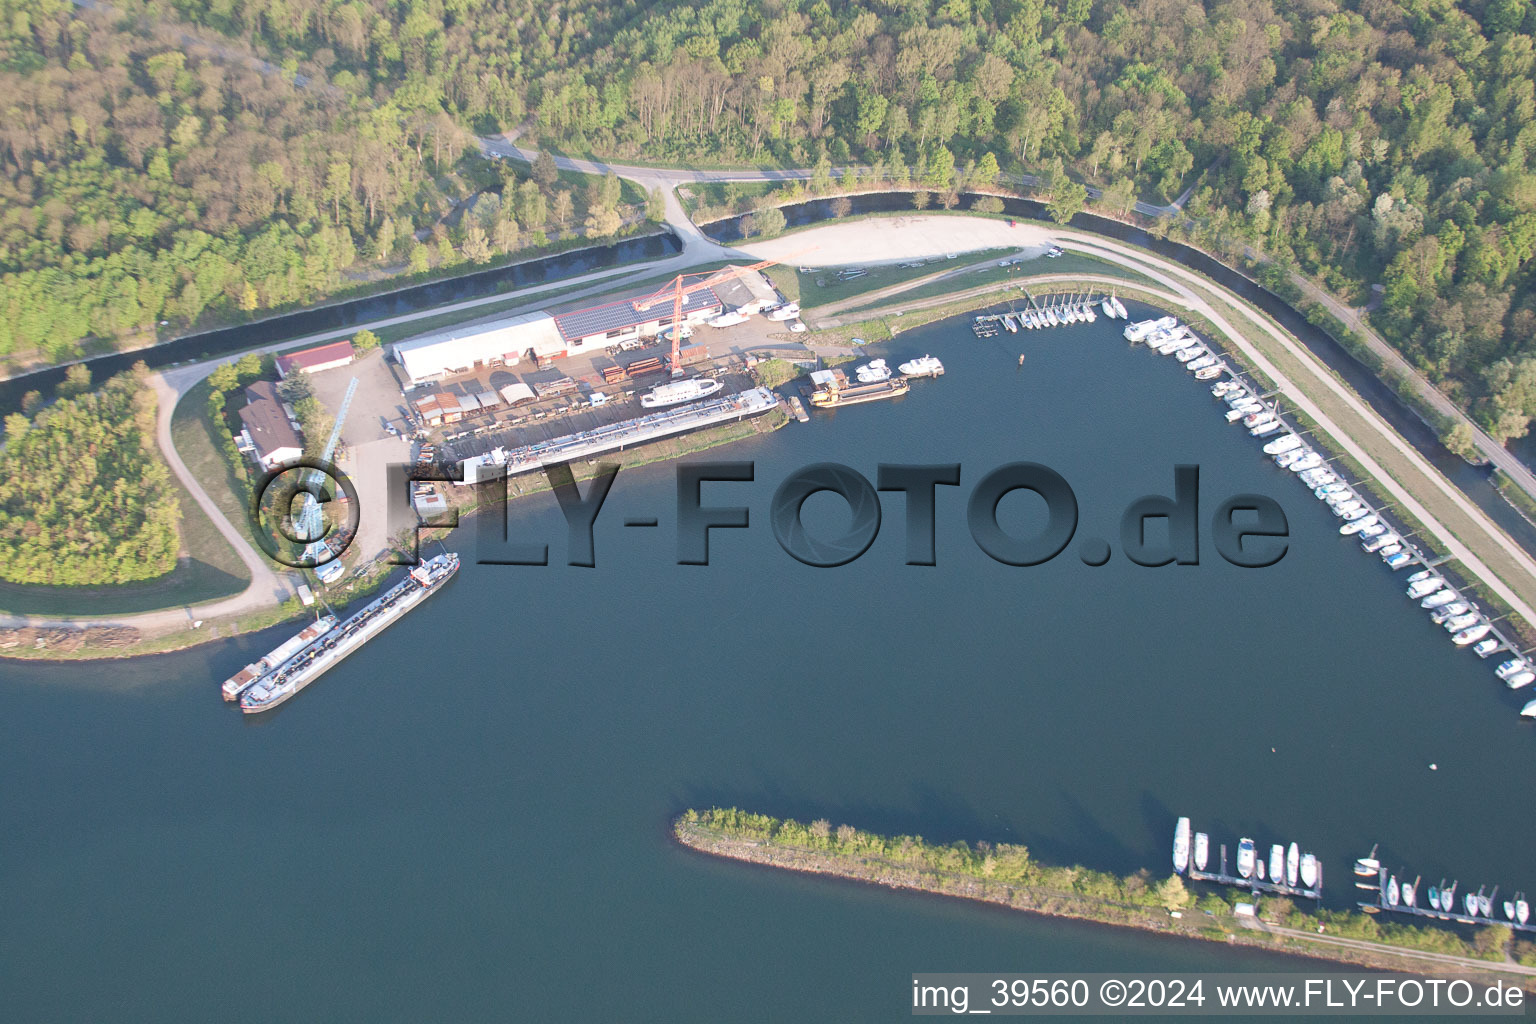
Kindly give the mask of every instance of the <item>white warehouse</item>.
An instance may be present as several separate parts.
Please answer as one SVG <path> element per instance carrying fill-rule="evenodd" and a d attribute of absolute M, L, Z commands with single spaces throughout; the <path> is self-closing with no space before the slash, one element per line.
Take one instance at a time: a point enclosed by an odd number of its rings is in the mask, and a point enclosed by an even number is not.
<path fill-rule="evenodd" d="M 465 373 L 489 367 L 516 365 L 529 350 L 561 349 L 565 347 L 553 317 L 543 311 L 520 315 L 477 326 L 460 327 L 399 342 L 393 346 L 393 353 L 413 385 L 460 373 Z"/>

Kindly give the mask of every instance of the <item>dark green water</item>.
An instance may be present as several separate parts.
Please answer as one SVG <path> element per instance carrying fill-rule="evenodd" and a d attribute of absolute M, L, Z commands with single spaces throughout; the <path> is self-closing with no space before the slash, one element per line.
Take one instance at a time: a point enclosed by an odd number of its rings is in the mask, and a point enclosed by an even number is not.
<path fill-rule="evenodd" d="M 757 461 L 756 483 L 708 485 L 705 503 L 750 505 L 753 528 L 714 533 L 711 567 L 677 567 L 672 466 L 622 473 L 598 524 L 596 569 L 566 568 L 563 526 L 552 500 L 528 507 L 516 525 L 551 544 L 551 568 L 467 567 L 450 587 L 265 721 L 246 721 L 217 699 L 217 683 L 289 630 L 156 659 L 90 667 L 0 665 L 0 986 L 7 1020 L 890 1020 L 907 1016 L 911 971 L 1291 969 L 1303 962 L 714 862 L 671 845 L 667 819 L 688 806 L 719 803 L 937 838 L 1021 841 L 1047 860 L 1166 872 L 1173 819 L 1187 813 L 1216 840 L 1298 841 L 1322 855 L 1333 900 L 1350 898 L 1349 861 L 1379 840 L 1391 868 L 1536 891 L 1536 829 L 1527 810 L 1532 737 L 1488 665 L 1457 649 L 1288 473 L 1277 470 L 1172 361 L 1132 348 L 1106 322 L 979 343 L 960 323 L 915 330 L 886 353 L 895 361 L 933 350 L 950 371 L 899 401 L 844 410 L 708 456 Z M 1047 463 L 1071 481 L 1083 512 L 1078 536 L 1117 539 L 1120 509 L 1144 493 L 1171 493 L 1174 463 L 1201 464 L 1203 515 L 1237 491 L 1271 494 L 1291 516 L 1292 551 L 1276 568 L 1244 571 L 1220 561 L 1207 539 L 1199 567 L 1083 566 L 1072 549 L 1047 566 L 1011 569 L 981 554 L 963 524 L 969 488 L 991 468 L 1020 458 Z M 793 469 L 832 458 L 873 476 L 879 462 L 963 462 L 963 487 L 939 489 L 938 567 L 905 566 L 902 498 L 885 495 L 885 528 L 865 557 L 838 570 L 805 568 L 779 549 L 767 522 L 770 494 Z M 846 516 L 824 495 L 806 507 L 822 526 Z M 625 516 L 659 515 L 660 530 L 624 529 Z M 1028 502 L 1005 499 L 1004 521 L 1026 522 Z"/>

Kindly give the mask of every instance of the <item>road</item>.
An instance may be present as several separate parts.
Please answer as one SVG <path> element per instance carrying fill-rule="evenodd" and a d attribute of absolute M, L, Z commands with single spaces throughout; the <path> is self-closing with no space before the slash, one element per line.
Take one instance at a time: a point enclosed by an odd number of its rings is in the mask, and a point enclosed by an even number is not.
<path fill-rule="evenodd" d="M 1489 435 L 1426 378 L 1364 320 L 1359 311 L 1340 300 L 1303 275 L 1292 272 L 1291 279 L 1307 297 L 1319 303 L 1363 339 L 1368 348 L 1388 367 L 1410 381 L 1419 397 L 1440 416 L 1453 422 L 1463 423 L 1470 429 L 1477 448 L 1493 465 L 1506 474 L 1523 490 L 1536 498 L 1536 473 L 1515 455 Z"/>
<path fill-rule="evenodd" d="M 1255 930 L 1293 939 L 1358 950 L 1376 954 L 1420 960 L 1455 969 L 1459 972 L 1483 973 L 1488 972 L 1509 973 L 1536 977 L 1536 969 L 1508 961 L 1489 961 L 1434 952 L 1408 949 L 1403 947 L 1364 940 L 1353 939 L 1271 925 L 1254 920 L 1253 926 Z"/>

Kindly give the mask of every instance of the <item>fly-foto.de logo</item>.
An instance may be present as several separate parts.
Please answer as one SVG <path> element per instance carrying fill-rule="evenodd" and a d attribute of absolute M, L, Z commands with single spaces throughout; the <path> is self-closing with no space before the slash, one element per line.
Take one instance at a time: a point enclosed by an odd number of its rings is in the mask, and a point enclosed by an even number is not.
<path fill-rule="evenodd" d="M 1097 567 L 1109 562 L 1116 547 L 1129 562 L 1148 567 L 1200 564 L 1202 533 L 1220 558 L 1237 567 L 1262 568 L 1278 563 L 1289 549 L 1289 526 L 1284 511 L 1275 500 L 1259 494 L 1236 494 L 1216 503 L 1208 518 L 1201 510 L 1199 466 L 1174 466 L 1172 495 L 1144 495 L 1129 502 L 1120 518 L 1118 545 L 1099 537 L 1078 537 L 1079 505 L 1072 487 L 1060 473 L 1038 463 L 1016 461 L 983 473 L 967 496 L 966 525 L 977 547 L 995 561 L 1017 567 L 1047 563 L 1072 548 L 1084 564 Z M 779 483 L 766 510 L 771 530 L 784 553 L 808 566 L 829 568 L 850 564 L 865 554 L 877 538 L 885 518 L 880 492 L 903 494 L 906 565 L 935 566 L 939 487 L 961 487 L 963 470 L 959 464 L 879 464 L 874 482 L 852 466 L 826 462 L 805 466 Z M 731 486 L 756 481 L 755 464 L 749 461 L 677 464 L 675 519 L 678 565 L 709 565 L 713 531 L 751 528 L 753 508 L 730 500 Z M 593 529 L 620 470 L 617 465 L 599 463 L 590 479 L 579 485 L 567 463 L 548 465 L 544 471 L 566 522 L 569 566 L 593 567 L 597 564 Z M 512 536 L 507 512 L 508 480 L 502 477 L 474 484 L 478 514 L 472 518 L 483 565 L 548 565 L 547 539 Z M 850 522 L 841 535 L 820 535 L 807 526 L 804 509 L 812 495 L 832 494 L 846 504 Z M 1003 499 L 1021 490 L 1043 501 L 1045 514 L 1031 517 L 1028 532 L 1006 529 L 998 515 Z M 407 504 L 391 508 L 390 535 L 425 527 L 459 527 L 453 512 L 424 523 Z M 394 467 L 390 493 L 406 493 L 410 480 L 427 479 L 414 467 Z M 657 516 L 625 518 L 625 527 L 656 528 L 662 524 Z"/>

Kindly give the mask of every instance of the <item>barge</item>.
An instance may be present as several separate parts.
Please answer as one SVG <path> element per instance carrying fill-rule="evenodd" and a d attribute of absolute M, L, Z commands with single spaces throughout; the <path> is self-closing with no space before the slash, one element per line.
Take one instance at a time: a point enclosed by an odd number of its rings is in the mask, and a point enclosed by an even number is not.
<path fill-rule="evenodd" d="M 332 615 L 324 615 L 257 661 L 247 666 L 224 682 L 222 689 L 223 699 L 227 702 L 233 702 L 262 679 L 280 668 L 301 651 L 335 629 L 338 620 Z"/>
<path fill-rule="evenodd" d="M 817 408 L 830 408 L 892 398 L 906 394 L 911 386 L 905 378 L 899 377 L 871 383 L 849 384 L 845 375 L 838 369 L 814 371 L 810 376 L 814 387 L 810 400 Z"/>
<path fill-rule="evenodd" d="M 240 710 L 246 714 L 256 714 L 273 708 L 287 701 L 325 672 L 442 587 L 458 570 L 460 562 L 457 554 L 445 553 L 434 557 L 413 568 L 405 579 L 324 636 L 312 642 L 283 665 L 246 691 L 240 698 Z"/>

